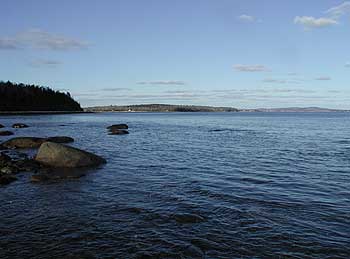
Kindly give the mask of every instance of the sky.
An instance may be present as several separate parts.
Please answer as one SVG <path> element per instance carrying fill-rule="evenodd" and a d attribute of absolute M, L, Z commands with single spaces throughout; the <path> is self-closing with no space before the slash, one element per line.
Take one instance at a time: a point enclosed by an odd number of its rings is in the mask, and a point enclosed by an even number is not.
<path fill-rule="evenodd" d="M 314 106 L 345 109 L 350 109 L 350 1 L 326 0 L 303 1 L 299 0 L 132 0 L 62 0 L 58 1 L 36 0 L 1 0 L 0 31 L 0 80 L 42 85 L 62 91 L 67 91 L 84 106 L 141 104 L 154 103 L 226 106 L 241 108 L 306 107 Z"/>

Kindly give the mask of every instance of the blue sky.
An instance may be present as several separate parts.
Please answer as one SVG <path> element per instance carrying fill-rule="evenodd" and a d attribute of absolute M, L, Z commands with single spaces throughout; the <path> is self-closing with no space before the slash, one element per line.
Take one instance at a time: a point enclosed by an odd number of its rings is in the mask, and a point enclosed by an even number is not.
<path fill-rule="evenodd" d="M 285 0 L 175 0 L 74 0 L 46 1 L 2 0 L 0 22 L 0 80 L 38 84 L 69 92 L 84 106 L 121 104 L 160 103 L 229 106 L 241 108 L 308 106 L 316 106 L 350 109 L 350 1 L 321 0 L 313 1 Z"/>

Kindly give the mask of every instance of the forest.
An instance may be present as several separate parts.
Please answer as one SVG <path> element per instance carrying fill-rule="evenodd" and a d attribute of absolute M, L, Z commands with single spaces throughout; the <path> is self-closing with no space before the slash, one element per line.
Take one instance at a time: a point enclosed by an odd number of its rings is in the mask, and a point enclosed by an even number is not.
<path fill-rule="evenodd" d="M 6 82 L 0 81 L 0 111 L 82 111 L 80 104 L 71 97 L 70 93 L 65 93 L 58 91 L 56 91 L 48 87 L 38 86 L 19 83 L 19 84 L 8 81 Z"/>

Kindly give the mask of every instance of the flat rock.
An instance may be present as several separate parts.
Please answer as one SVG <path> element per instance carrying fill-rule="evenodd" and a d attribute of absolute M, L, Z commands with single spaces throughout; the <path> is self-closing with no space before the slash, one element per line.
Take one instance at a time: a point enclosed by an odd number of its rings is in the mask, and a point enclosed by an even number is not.
<path fill-rule="evenodd" d="M 68 146 L 56 143 L 50 142 L 46 142 L 41 145 L 35 158 L 36 161 L 46 166 L 51 167 L 72 168 L 97 166 L 101 164 L 106 163 L 105 159 L 92 153 L 75 148 Z"/>
<path fill-rule="evenodd" d="M 13 138 L 2 143 L 2 146 L 8 148 L 14 149 L 19 148 L 38 148 L 41 144 L 45 142 L 46 140 L 45 138 L 29 137 L 19 137 L 17 138 Z"/>
<path fill-rule="evenodd" d="M 12 128 L 28 128 L 29 126 L 23 123 L 16 123 L 12 125 Z"/>
<path fill-rule="evenodd" d="M 107 128 L 107 129 L 112 130 L 113 130 L 128 129 L 128 125 L 126 124 L 114 124 L 116 125 L 112 125 L 108 127 Z"/>
<path fill-rule="evenodd" d="M 70 137 L 62 136 L 54 136 L 56 137 L 52 137 L 46 138 L 46 141 L 57 143 L 69 143 L 74 142 L 74 139 Z"/>
<path fill-rule="evenodd" d="M 0 131 L 0 136 L 7 136 L 14 135 L 14 133 L 10 131 Z"/>

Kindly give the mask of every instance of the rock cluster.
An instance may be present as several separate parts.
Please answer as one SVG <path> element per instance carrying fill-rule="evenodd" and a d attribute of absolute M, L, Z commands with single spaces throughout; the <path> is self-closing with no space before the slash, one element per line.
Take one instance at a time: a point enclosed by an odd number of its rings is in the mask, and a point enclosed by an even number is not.
<path fill-rule="evenodd" d="M 80 177 L 85 174 L 80 170 L 71 171 L 67 169 L 79 168 L 79 169 L 97 166 L 107 162 L 104 158 L 88 152 L 59 143 L 66 143 L 73 142 L 75 139 L 64 136 L 56 136 L 47 138 L 25 137 L 12 138 L 0 144 L 0 150 L 5 150 L 0 153 L 0 185 L 5 185 L 17 180 L 16 174 L 23 172 L 33 172 L 32 181 L 39 181 L 51 179 L 72 178 Z M 30 148 L 39 148 L 37 154 L 34 158 L 30 158 L 26 155 L 17 152 L 13 149 L 27 149 Z M 16 152 L 16 157 L 14 158 L 7 154 L 10 152 Z"/>

